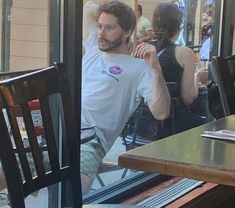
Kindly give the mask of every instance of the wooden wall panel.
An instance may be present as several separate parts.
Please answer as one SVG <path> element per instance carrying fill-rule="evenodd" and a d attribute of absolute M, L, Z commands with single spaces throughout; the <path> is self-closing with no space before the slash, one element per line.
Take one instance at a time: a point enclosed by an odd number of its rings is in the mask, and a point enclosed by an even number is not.
<path fill-rule="evenodd" d="M 48 9 L 48 0 L 13 0 L 13 7 L 15 8 L 19 7 L 17 8 L 31 8 L 36 9 L 34 8 L 41 9 Z"/>
<path fill-rule="evenodd" d="M 11 56 L 11 67 L 16 70 L 13 71 L 19 71 L 27 69 L 34 69 L 41 68 L 43 66 L 47 66 L 48 64 L 48 59 L 40 58 L 23 57 L 15 56 Z"/>
<path fill-rule="evenodd" d="M 35 42 L 25 41 L 16 41 L 12 40 L 11 42 L 11 46 L 10 51 L 11 49 L 11 55 L 14 56 L 25 57 L 42 58 L 48 58 L 48 44 L 46 43 Z"/>
<path fill-rule="evenodd" d="M 31 69 L 35 67 L 39 68 L 48 66 L 49 62 L 49 52 L 50 42 L 49 38 L 50 34 L 49 25 L 49 0 L 14 0 L 13 2 L 11 22 L 11 32 L 10 55 L 10 70 L 16 70 Z"/>
<path fill-rule="evenodd" d="M 48 23 L 48 12 L 47 10 L 35 9 L 16 8 L 12 8 L 12 24 L 21 24 L 38 25 L 47 25 Z"/>
<path fill-rule="evenodd" d="M 11 36 L 12 40 L 21 40 L 30 41 L 45 42 L 43 43 L 48 42 L 48 35 L 47 30 L 48 30 L 47 26 L 27 25 L 17 24 L 13 24 L 11 30 Z"/>

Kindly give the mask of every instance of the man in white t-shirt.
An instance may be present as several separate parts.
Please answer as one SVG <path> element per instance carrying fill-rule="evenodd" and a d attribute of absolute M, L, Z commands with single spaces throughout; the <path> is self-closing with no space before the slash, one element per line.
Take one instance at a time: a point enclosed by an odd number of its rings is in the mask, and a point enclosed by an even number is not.
<path fill-rule="evenodd" d="M 120 134 L 131 114 L 132 116 L 143 96 L 155 118 L 161 120 L 169 117 L 170 102 L 170 98 L 161 70 L 156 54 L 155 47 L 147 43 L 143 43 L 137 46 L 137 50 L 135 55 L 140 58 L 135 58 L 129 55 L 129 40 L 135 26 L 136 22 L 134 11 L 127 5 L 119 1 L 114 1 L 100 6 L 93 1 L 89 1 L 84 6 L 84 23 L 86 31 L 84 31 L 83 43 L 84 51 L 82 66 L 82 113 L 81 122 L 94 127 L 97 137 L 90 142 L 81 145 L 81 176 L 83 189 L 83 193 L 89 191 L 92 182 L 96 175 L 104 157 Z M 94 11 L 98 11 L 97 15 L 94 15 Z"/>
<path fill-rule="evenodd" d="M 139 4 L 138 3 L 137 17 L 137 37 L 138 43 L 144 42 L 150 40 L 152 37 L 152 25 L 149 19 L 143 16 L 142 15 L 142 10 L 143 10 L 141 5 Z"/>

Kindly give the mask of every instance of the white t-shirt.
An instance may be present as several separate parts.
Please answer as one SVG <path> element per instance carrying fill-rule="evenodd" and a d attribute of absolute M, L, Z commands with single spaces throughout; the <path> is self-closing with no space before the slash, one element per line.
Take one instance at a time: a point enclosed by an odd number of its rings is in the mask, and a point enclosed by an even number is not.
<path fill-rule="evenodd" d="M 83 57 L 82 68 L 82 123 L 83 119 L 87 124 L 88 120 L 92 125 L 95 125 L 96 132 L 106 152 L 110 149 L 117 137 L 119 136 L 127 121 L 137 108 L 142 96 L 144 97 L 146 102 L 151 101 L 152 82 L 152 78 L 149 65 L 143 60 L 135 58 L 129 55 L 121 54 L 113 54 L 99 51 L 97 41 L 97 37 L 96 32 L 90 35 L 84 44 L 85 53 Z"/>

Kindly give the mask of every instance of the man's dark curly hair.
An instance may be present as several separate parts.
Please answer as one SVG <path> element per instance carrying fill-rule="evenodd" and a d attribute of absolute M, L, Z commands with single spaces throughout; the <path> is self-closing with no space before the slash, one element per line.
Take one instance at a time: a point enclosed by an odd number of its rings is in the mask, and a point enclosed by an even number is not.
<path fill-rule="evenodd" d="M 153 29 L 156 35 L 156 38 L 160 39 L 162 43 L 164 40 L 168 40 L 174 37 L 180 30 L 180 26 L 182 21 L 182 17 L 183 15 L 179 8 L 178 8 L 176 4 L 172 3 L 160 3 L 156 8 L 153 14 L 152 25 L 153 25 Z"/>
<path fill-rule="evenodd" d="M 111 1 L 113 2 L 106 3 L 100 6 L 98 13 L 98 18 L 103 12 L 105 13 L 114 15 L 118 20 L 118 23 L 123 30 L 125 31 L 129 31 L 133 32 L 134 29 L 136 25 L 136 17 L 134 12 L 132 8 L 126 4 L 119 1 Z M 129 39 L 128 40 L 129 42 Z"/>

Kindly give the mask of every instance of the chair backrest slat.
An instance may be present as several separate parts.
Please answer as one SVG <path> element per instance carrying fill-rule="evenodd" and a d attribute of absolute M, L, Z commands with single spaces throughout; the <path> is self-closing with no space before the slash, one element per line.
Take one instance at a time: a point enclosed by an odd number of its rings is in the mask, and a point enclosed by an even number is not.
<path fill-rule="evenodd" d="M 55 136 L 54 134 L 52 120 L 50 111 L 49 102 L 47 98 L 41 98 L 40 100 L 40 104 L 42 115 L 43 124 L 45 132 L 46 141 L 48 149 L 49 150 L 48 153 L 50 164 L 50 166 L 53 172 L 58 173 L 60 168 L 58 157 L 57 158 L 58 153 L 57 148 L 53 148 L 57 146 L 57 145 L 55 141 Z M 54 139 L 51 139 L 52 137 Z M 49 137 L 50 139 L 48 139 Z"/>
<path fill-rule="evenodd" d="M 234 83 L 235 81 L 235 55 L 230 55 L 232 56 L 229 56 L 225 58 L 227 62 L 228 66 L 228 68 L 232 76 L 232 79 Z"/>
<path fill-rule="evenodd" d="M 11 129 L 13 136 L 14 142 L 16 147 L 16 151 L 18 154 L 19 159 L 24 177 L 24 180 L 28 181 L 32 180 L 32 176 L 29 164 L 24 146 L 23 141 L 21 137 L 19 126 L 17 121 L 15 113 L 13 108 L 9 107 L 10 108 L 7 108 L 9 122 L 11 127 Z"/>
<path fill-rule="evenodd" d="M 43 177 L 41 176 L 45 175 L 45 169 L 43 164 L 42 153 L 42 152 L 38 143 L 36 135 L 32 118 L 30 109 L 28 105 L 28 103 L 23 103 L 19 106 L 21 106 L 23 116 L 26 129 L 31 150 L 32 150 L 32 154 L 36 171 L 36 172 L 39 177 Z"/>

